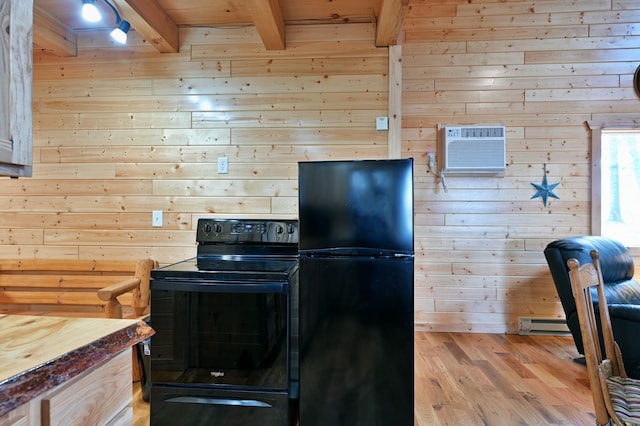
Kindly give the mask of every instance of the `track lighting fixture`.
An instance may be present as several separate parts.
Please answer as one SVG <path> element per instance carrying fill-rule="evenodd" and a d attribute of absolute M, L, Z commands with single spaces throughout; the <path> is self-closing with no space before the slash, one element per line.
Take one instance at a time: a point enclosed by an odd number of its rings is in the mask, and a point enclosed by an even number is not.
<path fill-rule="evenodd" d="M 101 15 L 98 9 L 95 4 L 96 0 L 82 0 L 82 16 L 86 21 L 91 22 L 97 22 L 101 20 Z"/>
<path fill-rule="evenodd" d="M 122 44 L 126 44 L 127 40 L 127 34 L 130 28 L 129 22 L 125 20 L 120 20 L 118 27 L 113 30 L 110 34 L 113 39 L 118 42 Z"/>
<path fill-rule="evenodd" d="M 117 42 L 122 44 L 126 44 L 127 38 L 127 34 L 130 28 L 130 24 L 128 21 L 121 19 L 120 15 L 115 7 L 107 0 L 102 0 L 106 4 L 107 4 L 114 14 L 116 18 L 117 27 L 110 33 L 111 37 Z M 97 22 L 101 20 L 101 15 L 96 5 L 96 0 L 82 0 L 82 15 L 84 19 L 90 22 Z"/>

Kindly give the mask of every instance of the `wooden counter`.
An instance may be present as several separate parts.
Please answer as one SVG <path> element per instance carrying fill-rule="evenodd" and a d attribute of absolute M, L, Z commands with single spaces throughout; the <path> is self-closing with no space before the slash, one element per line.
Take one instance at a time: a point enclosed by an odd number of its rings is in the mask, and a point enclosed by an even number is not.
<path fill-rule="evenodd" d="M 62 389 L 76 387 L 75 391 L 78 395 L 75 399 L 72 411 L 79 410 L 79 405 L 92 405 L 95 411 L 96 401 L 84 401 L 88 398 L 102 400 L 105 387 L 108 395 L 117 393 L 131 404 L 131 357 L 129 348 L 152 335 L 153 331 L 144 321 L 119 319 L 49 317 L 12 315 L 0 315 L 0 425 L 12 424 L 12 413 L 14 420 L 35 417 L 23 424 L 41 424 L 52 424 L 57 423 L 44 418 L 55 411 L 54 402 Z M 102 378 L 95 374 L 100 369 L 106 372 Z M 122 392 L 115 392 L 118 382 L 122 387 Z M 81 380 L 90 374 L 94 375 L 91 379 Z M 66 396 L 57 398 L 58 401 L 66 400 Z M 99 382 L 103 379 L 110 383 Z M 122 399 L 117 403 L 122 405 Z M 118 376 L 120 381 L 115 383 Z"/>

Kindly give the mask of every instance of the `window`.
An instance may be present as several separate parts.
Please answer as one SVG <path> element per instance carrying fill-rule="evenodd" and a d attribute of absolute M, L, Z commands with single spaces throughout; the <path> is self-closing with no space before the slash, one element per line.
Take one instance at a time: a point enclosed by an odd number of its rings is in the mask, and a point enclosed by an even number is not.
<path fill-rule="evenodd" d="M 640 129 L 594 129 L 592 151 L 592 233 L 610 237 L 619 241 L 629 247 L 640 247 Z"/>

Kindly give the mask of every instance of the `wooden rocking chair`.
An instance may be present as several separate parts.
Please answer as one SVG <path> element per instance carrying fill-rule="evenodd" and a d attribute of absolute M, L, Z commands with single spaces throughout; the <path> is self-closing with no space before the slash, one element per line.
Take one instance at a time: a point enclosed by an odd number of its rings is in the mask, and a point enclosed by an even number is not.
<path fill-rule="evenodd" d="M 597 425 L 607 425 L 611 421 L 617 425 L 640 424 L 640 380 L 628 378 L 624 366 L 619 348 L 614 339 L 603 284 L 598 252 L 594 250 L 590 253 L 593 264 L 588 263 L 581 266 L 576 259 L 569 259 L 567 263 L 570 270 L 570 277 L 573 293 L 575 298 L 582 337 L 589 379 L 595 407 Z M 598 307 L 605 350 L 605 356 L 603 359 L 596 323 L 596 319 L 592 297 L 592 290 L 595 286 L 597 290 Z"/>

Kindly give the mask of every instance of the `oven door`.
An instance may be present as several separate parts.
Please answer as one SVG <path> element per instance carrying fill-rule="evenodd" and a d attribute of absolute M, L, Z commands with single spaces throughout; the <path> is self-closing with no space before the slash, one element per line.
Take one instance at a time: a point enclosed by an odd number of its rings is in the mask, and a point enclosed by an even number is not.
<path fill-rule="evenodd" d="M 151 340 L 151 385 L 172 385 L 221 388 L 240 390 L 287 391 L 289 387 L 289 282 L 236 283 L 209 281 L 164 279 L 154 279 L 151 284 L 151 324 L 156 333 Z"/>

